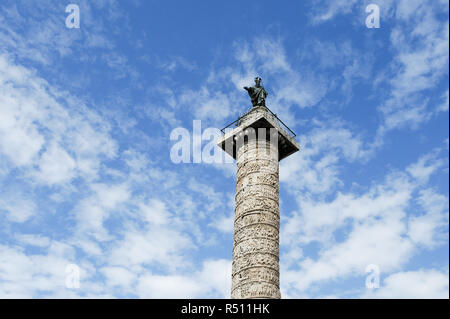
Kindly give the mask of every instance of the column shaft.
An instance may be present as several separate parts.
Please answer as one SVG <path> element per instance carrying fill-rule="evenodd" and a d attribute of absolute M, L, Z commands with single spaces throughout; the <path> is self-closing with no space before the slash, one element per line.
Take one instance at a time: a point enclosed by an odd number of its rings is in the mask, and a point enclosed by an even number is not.
<path fill-rule="evenodd" d="M 237 164 L 236 204 L 235 213 L 233 258 L 232 271 L 232 298 L 250 299 L 255 298 L 280 298 L 279 279 L 279 231 L 280 223 L 279 200 L 279 175 L 278 145 L 272 145 L 270 141 L 251 139 L 242 144 L 237 150 L 236 158 Z"/>

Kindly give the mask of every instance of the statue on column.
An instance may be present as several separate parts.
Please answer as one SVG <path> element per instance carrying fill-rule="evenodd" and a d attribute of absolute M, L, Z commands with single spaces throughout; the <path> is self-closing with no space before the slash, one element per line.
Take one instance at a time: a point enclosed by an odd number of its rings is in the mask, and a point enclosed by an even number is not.
<path fill-rule="evenodd" d="M 265 106 L 265 98 L 266 98 L 268 94 L 264 88 L 264 87 L 260 85 L 262 79 L 260 77 L 256 77 L 255 80 L 255 85 L 252 87 L 244 87 L 244 88 L 248 93 L 251 99 L 253 107 L 260 106 Z"/>

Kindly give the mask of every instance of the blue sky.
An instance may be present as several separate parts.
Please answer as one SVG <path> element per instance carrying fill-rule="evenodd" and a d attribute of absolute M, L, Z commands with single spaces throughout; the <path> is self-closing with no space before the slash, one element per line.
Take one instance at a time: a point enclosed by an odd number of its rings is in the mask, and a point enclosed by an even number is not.
<path fill-rule="evenodd" d="M 448 204 L 449 160 L 449 42 L 448 1 L 258 1 L 72 1 L 5 1 L 0 6 L 0 297 L 221 298 L 230 296 L 235 179 L 235 163 L 173 163 L 169 154 L 175 142 L 169 138 L 175 128 L 185 128 L 192 134 L 193 120 L 201 120 L 202 129 L 224 127 L 251 106 L 243 85 L 251 85 L 257 74 L 268 92 L 267 105 L 297 134 L 302 150 L 280 162 L 281 231 L 280 254 L 282 297 L 287 298 L 389 298 L 427 297 L 448 298 L 449 266 Z M 366 7 L 373 2 L 380 7 L 380 28 L 366 28 Z M 72 2 L 80 8 L 80 28 L 67 28 L 65 7 Z M 365 286 L 368 265 L 376 265 L 380 272 L 380 288 L 370 290 Z M 71 273 L 69 265 L 76 265 L 80 273 L 79 289 L 65 286 Z"/>

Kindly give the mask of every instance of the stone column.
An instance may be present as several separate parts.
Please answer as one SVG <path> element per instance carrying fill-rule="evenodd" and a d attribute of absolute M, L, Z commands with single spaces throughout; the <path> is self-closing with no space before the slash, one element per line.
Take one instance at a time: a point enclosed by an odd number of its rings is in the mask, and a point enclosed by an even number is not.
<path fill-rule="evenodd" d="M 261 298 L 281 298 L 280 290 L 279 261 L 279 232 L 280 222 L 279 199 L 279 161 L 299 150 L 299 146 L 295 140 L 295 135 L 272 113 L 265 106 L 258 106 L 253 108 L 237 121 L 237 128 L 227 132 L 218 140 L 218 145 L 237 161 L 236 205 L 235 212 L 232 275 L 232 288 L 231 297 L 240 299 Z M 281 126 L 283 125 L 290 133 Z"/>
<path fill-rule="evenodd" d="M 236 156 L 237 166 L 236 204 L 235 213 L 233 259 L 232 270 L 232 298 L 280 298 L 279 279 L 279 232 L 280 220 L 279 205 L 278 146 L 265 139 L 250 138 L 238 147 Z"/>

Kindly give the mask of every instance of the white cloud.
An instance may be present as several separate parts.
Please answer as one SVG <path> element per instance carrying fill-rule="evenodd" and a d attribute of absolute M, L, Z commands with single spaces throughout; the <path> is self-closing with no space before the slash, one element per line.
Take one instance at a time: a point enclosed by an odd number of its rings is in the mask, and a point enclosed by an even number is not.
<path fill-rule="evenodd" d="M 432 174 L 435 173 L 438 168 L 442 167 L 444 163 L 443 159 L 437 157 L 436 151 L 425 155 L 420 158 L 417 162 L 412 164 L 406 168 L 406 171 L 411 174 L 411 176 L 419 181 L 419 182 L 424 183 L 428 182 L 429 179 Z"/>
<path fill-rule="evenodd" d="M 420 124 L 429 120 L 436 109 L 428 107 L 429 101 L 424 92 L 433 89 L 438 81 L 444 76 L 448 76 L 448 58 L 449 54 L 448 47 L 449 40 L 448 21 L 442 22 L 438 20 L 437 15 L 444 7 L 448 8 L 448 4 L 444 5 L 432 2 L 425 4 L 419 1 L 403 1 L 398 3 L 397 10 L 397 16 L 409 23 L 397 23 L 391 33 L 391 45 L 396 54 L 390 68 L 395 72 L 390 79 L 385 78 L 391 83 L 391 91 L 390 96 L 379 108 L 384 117 L 384 122 L 379 129 L 374 146 L 383 145 L 383 136 L 390 130 L 405 127 L 417 128 Z"/>
<path fill-rule="evenodd" d="M 443 103 L 439 106 L 437 107 L 437 111 L 440 112 L 447 112 L 449 109 L 449 90 L 446 90 L 442 96 L 443 100 Z"/>
<path fill-rule="evenodd" d="M 230 96 L 221 91 L 219 91 L 203 86 L 198 91 L 188 90 L 181 95 L 179 103 L 182 105 L 189 105 L 193 110 L 195 119 L 205 120 L 210 119 L 219 123 L 232 114 L 231 109 L 232 102 Z"/>
<path fill-rule="evenodd" d="M 363 296 L 366 298 L 385 298 L 430 299 L 449 299 L 449 275 L 440 271 L 432 269 L 426 270 L 410 271 L 394 273 L 384 279 L 380 288 L 373 291 L 368 292 Z"/>
<path fill-rule="evenodd" d="M 32 200 L 18 196 L 5 196 L 2 198 L 0 198 L 0 212 L 5 212 L 7 213 L 6 217 L 11 221 L 21 223 L 25 222 L 32 216 L 33 216 L 36 210 L 36 205 Z"/>
<path fill-rule="evenodd" d="M 290 217 L 284 219 L 282 243 L 287 252 L 281 256 L 284 270 L 283 285 L 285 290 L 293 289 L 301 294 L 322 282 L 354 276 L 363 276 L 367 265 L 376 263 L 385 274 L 401 269 L 409 259 L 423 248 L 431 248 L 445 243 L 448 239 L 448 198 L 431 190 L 422 190 L 423 181 L 410 177 L 406 173 L 394 172 L 387 176 L 384 184 L 376 184 L 363 194 L 339 194 L 331 200 L 324 201 L 300 193 L 298 198 L 299 210 Z M 313 258 L 293 253 L 292 250 L 299 251 L 299 243 L 318 243 L 318 258 Z M 421 212 L 418 216 L 409 211 L 416 198 L 421 206 Z M 417 166 L 420 160 L 409 167 Z M 420 197 L 414 196 L 418 190 Z M 437 156 L 435 151 L 432 156 Z"/>
<path fill-rule="evenodd" d="M 448 197 L 437 193 L 430 189 L 426 189 L 420 191 L 417 199 L 425 214 L 411 217 L 409 220 L 409 230 L 408 234 L 412 241 L 416 243 L 431 247 L 444 243 L 448 240 L 448 233 L 446 234 L 445 228 L 448 227 L 449 201 Z"/>
<path fill-rule="evenodd" d="M 49 238 L 45 236 L 33 234 L 19 234 L 15 235 L 15 238 L 22 243 L 28 245 L 40 247 L 48 247 L 50 244 L 50 238 Z"/>
<path fill-rule="evenodd" d="M 114 265 L 120 265 L 131 266 L 137 269 L 144 265 L 161 265 L 169 269 L 173 269 L 186 266 L 182 257 L 185 249 L 191 247 L 191 240 L 185 235 L 168 227 L 164 228 L 153 226 L 149 226 L 146 231 L 138 231 L 132 228 L 128 230 L 123 239 L 114 244 L 110 258 L 110 263 Z"/>
<path fill-rule="evenodd" d="M 0 296 L 3 298 L 29 298 L 47 295 L 52 295 L 63 294 L 67 297 L 76 297 L 76 292 L 66 289 L 65 284 L 66 274 L 65 270 L 67 265 L 72 263 L 73 251 L 71 247 L 61 243 L 53 242 L 47 251 L 48 255 L 29 255 L 24 253 L 22 249 L 9 247 L 0 245 Z"/>
<path fill-rule="evenodd" d="M 149 223 L 153 225 L 167 225 L 170 220 L 170 215 L 167 211 L 164 203 L 158 199 L 151 199 L 148 204 L 141 203 L 139 206 L 139 210 L 143 217 L 142 219 Z"/>
<path fill-rule="evenodd" d="M 301 144 L 301 151 L 280 162 L 280 181 L 288 184 L 291 190 L 304 190 L 309 192 L 318 194 L 320 193 L 325 194 L 330 191 L 337 185 L 341 183 L 338 166 L 339 162 L 343 159 L 349 162 L 364 158 L 367 154 L 363 148 L 361 137 L 357 136 L 349 129 L 345 127 L 344 123 L 335 120 L 329 123 L 316 122 L 314 128 L 310 131 L 299 137 Z"/>
<path fill-rule="evenodd" d="M 167 276 L 155 275 L 147 275 L 140 278 L 139 283 L 137 287 L 137 291 L 140 296 L 144 298 L 173 298 L 177 299 L 188 298 L 192 298 L 202 292 L 202 288 L 195 279 L 178 275 Z"/>
<path fill-rule="evenodd" d="M 222 232 L 231 234 L 233 232 L 234 222 L 234 215 L 229 215 L 227 216 L 222 216 L 216 217 L 216 218 L 210 225 L 216 228 Z"/>
<path fill-rule="evenodd" d="M 206 200 L 204 205 L 205 211 L 203 214 L 199 213 L 200 217 L 205 217 L 205 213 L 210 214 L 219 209 L 223 204 L 223 198 L 225 197 L 222 193 L 215 191 L 215 189 L 209 185 L 201 183 L 195 178 L 191 178 L 187 184 L 187 188 L 197 193 L 202 195 Z"/>
<path fill-rule="evenodd" d="M 87 108 L 74 98 L 54 89 L 34 72 L 15 64 L 11 58 L 1 54 L 0 59 L 1 74 L 0 79 L 0 151 L 8 160 L 10 168 L 17 167 L 23 169 L 23 174 L 31 176 L 38 182 L 44 184 L 57 184 L 69 182 L 78 176 L 90 180 L 97 178 L 101 158 L 113 158 L 116 153 L 116 142 L 110 138 L 108 131 L 109 127 L 97 114 Z"/>
<path fill-rule="evenodd" d="M 106 267 L 99 269 L 104 275 L 106 279 L 105 281 L 107 286 L 120 286 L 126 288 L 131 287 L 136 279 L 136 274 L 123 267 Z"/>
<path fill-rule="evenodd" d="M 76 161 L 62 148 L 53 143 L 49 145 L 48 149 L 44 152 L 39 160 L 39 170 L 35 173 L 36 179 L 40 180 L 42 183 L 51 185 L 53 184 L 57 184 L 69 181 L 73 179 L 75 175 Z"/>
<path fill-rule="evenodd" d="M 218 259 L 220 260 L 207 260 L 202 264 L 202 269 L 190 275 L 182 276 L 184 275 L 145 275 L 140 278 L 137 287 L 137 291 L 140 296 L 144 298 L 183 298 L 187 299 L 192 298 L 229 298 L 231 287 L 230 281 L 231 275 L 231 260 Z"/>
<path fill-rule="evenodd" d="M 192 62 L 181 56 L 176 56 L 163 60 L 165 59 L 157 59 L 158 61 L 159 67 L 166 71 L 170 72 L 174 72 L 176 70 L 181 68 L 186 70 L 191 71 L 195 70 L 197 68 L 196 64 Z"/>
<path fill-rule="evenodd" d="M 336 1 L 325 3 L 323 1 L 315 5 L 317 12 L 312 17 L 312 21 L 315 25 L 315 23 L 321 23 L 329 20 L 339 14 L 347 14 L 352 12 L 353 6 L 359 1 L 354 0 L 348 1 L 350 0 L 340 0 Z"/>
<path fill-rule="evenodd" d="M 23 3 L 3 4 L 0 13 L 0 47 L 22 58 L 47 66 L 56 67 L 52 62 L 56 59 L 70 55 L 78 54 L 83 59 L 92 59 L 87 50 L 92 49 L 101 49 L 110 50 L 114 47 L 114 43 L 108 39 L 108 34 L 111 30 L 113 22 L 118 23 L 123 27 L 127 25 L 124 12 L 119 9 L 116 1 L 103 1 L 91 2 L 84 0 L 78 2 L 81 13 L 81 29 L 75 30 L 66 28 L 64 24 L 65 6 L 68 4 L 60 3 L 56 4 L 47 0 L 43 0 L 38 4 Z M 103 19 L 98 19 L 97 10 L 101 10 L 109 16 L 107 25 Z M 84 27 L 90 32 L 83 32 Z"/>
<path fill-rule="evenodd" d="M 82 236 L 82 238 L 87 235 L 92 236 L 99 241 L 104 241 L 112 239 L 108 231 L 104 226 L 104 222 L 109 218 L 110 214 L 119 209 L 121 204 L 127 201 L 130 197 L 129 185 L 123 184 L 115 185 L 95 184 L 91 184 L 92 195 L 80 201 L 78 205 L 74 208 L 73 213 L 77 221 L 77 236 Z"/>
<path fill-rule="evenodd" d="M 191 261 L 183 257 L 186 251 L 194 248 L 192 241 L 186 230 L 189 226 L 177 217 L 167 211 L 165 204 L 158 199 L 151 199 L 147 201 L 138 200 L 138 211 L 133 213 L 137 217 L 135 221 L 129 220 L 124 224 L 120 232 L 122 238 L 115 241 L 109 248 L 108 260 L 109 264 L 117 266 L 124 266 L 134 271 L 141 270 L 146 266 L 153 265 L 161 266 L 169 270 L 187 267 Z"/>
<path fill-rule="evenodd" d="M 448 12 L 448 3 L 433 1 L 398 1 L 386 0 L 377 2 L 380 8 L 382 25 L 386 23 L 391 23 L 392 27 L 390 36 L 391 48 L 394 52 L 394 57 L 387 70 L 378 70 L 378 78 L 373 83 L 377 95 L 386 96 L 378 109 L 382 113 L 383 121 L 380 125 L 372 147 L 373 151 L 384 144 L 386 133 L 391 130 L 401 128 L 416 128 L 421 124 L 431 119 L 434 113 L 448 110 L 448 101 L 437 108 L 430 108 L 428 96 L 424 93 L 435 88 L 437 82 L 448 75 L 449 37 L 448 21 L 441 21 L 437 16 L 444 12 Z M 326 22 L 340 15 L 348 15 L 350 23 L 360 28 L 364 28 L 364 21 L 367 15 L 364 9 L 371 2 L 349 1 L 316 2 L 312 7 L 311 16 L 313 24 Z M 355 68 L 357 64 L 353 66 L 356 72 L 351 72 L 352 66 L 347 65 L 345 73 L 364 74 L 364 68 Z M 345 81 L 342 87 L 344 91 L 352 89 L 351 80 Z M 384 95 L 384 88 L 379 87 L 380 83 L 389 83 L 388 93 Z M 332 56 L 334 52 L 332 46 L 330 53 Z M 368 61 L 361 61 L 363 66 Z M 372 36 L 367 31 L 367 37 Z"/>

